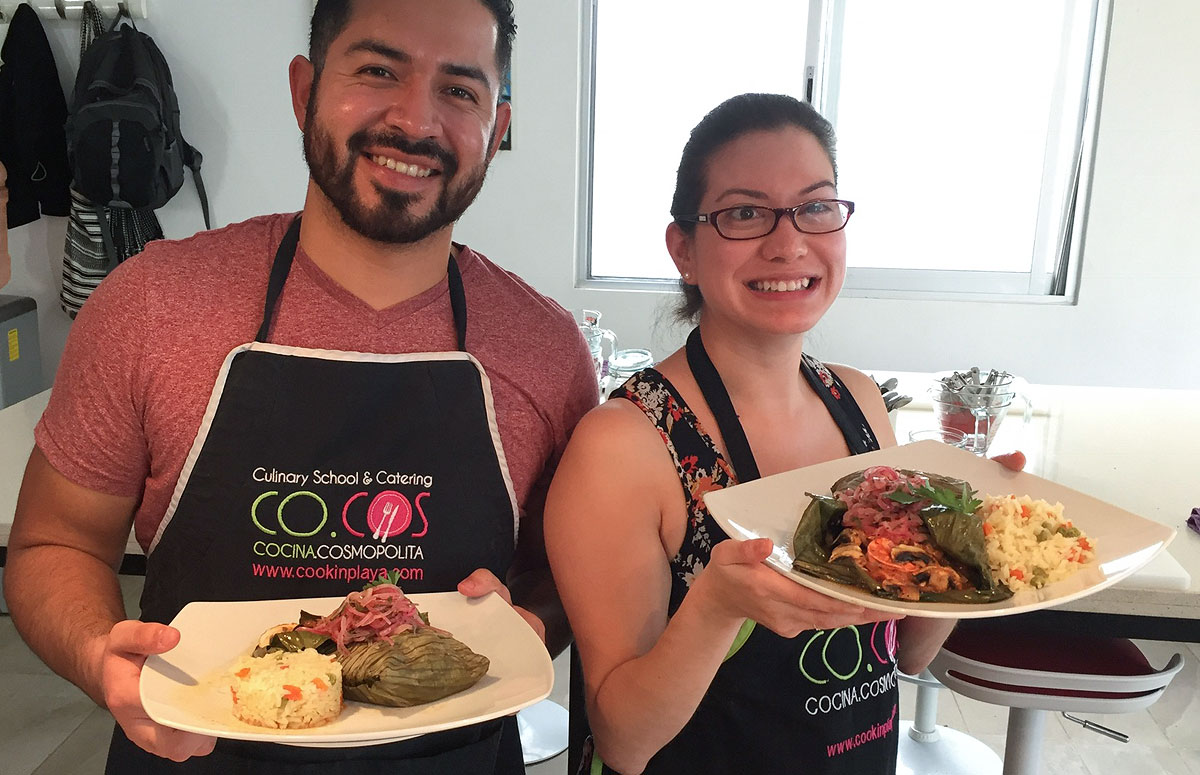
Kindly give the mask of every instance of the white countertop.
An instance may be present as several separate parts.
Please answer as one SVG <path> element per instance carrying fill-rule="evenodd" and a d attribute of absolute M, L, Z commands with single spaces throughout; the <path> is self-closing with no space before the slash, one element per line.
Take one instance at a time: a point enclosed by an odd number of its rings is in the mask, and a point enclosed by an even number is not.
<path fill-rule="evenodd" d="M 20 402 L 0 410 L 0 546 L 7 546 L 20 485 L 29 455 L 34 445 L 33 430 L 48 402 L 50 391 L 46 390 Z M 126 554 L 142 554 L 141 548 L 130 534 L 126 550 Z"/>

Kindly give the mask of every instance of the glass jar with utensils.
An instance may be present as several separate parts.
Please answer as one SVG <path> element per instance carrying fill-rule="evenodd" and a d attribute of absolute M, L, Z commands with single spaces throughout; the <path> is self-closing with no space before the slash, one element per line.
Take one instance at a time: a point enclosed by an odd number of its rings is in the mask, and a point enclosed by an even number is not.
<path fill-rule="evenodd" d="M 1000 424 L 1007 415 L 1012 404 L 1019 398 L 1024 407 L 1024 422 L 1027 426 L 1032 419 L 1033 407 L 1027 396 L 1016 388 L 1016 380 L 1012 374 L 993 369 L 983 373 L 977 366 L 964 371 L 942 372 L 937 374 L 930 388 L 932 408 L 939 428 L 958 430 L 967 436 L 966 448 L 981 456 L 986 454 Z"/>
<path fill-rule="evenodd" d="M 601 316 L 600 312 L 593 310 L 583 309 L 583 321 L 578 324 L 590 351 L 598 383 L 603 391 L 610 360 L 617 349 L 617 338 L 615 332 L 600 327 L 599 323 Z"/>

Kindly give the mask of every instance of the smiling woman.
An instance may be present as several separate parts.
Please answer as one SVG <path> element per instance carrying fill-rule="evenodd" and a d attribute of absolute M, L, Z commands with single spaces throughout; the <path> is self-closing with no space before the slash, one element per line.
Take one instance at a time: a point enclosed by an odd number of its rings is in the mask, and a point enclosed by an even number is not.
<path fill-rule="evenodd" d="M 699 321 L 685 348 L 635 375 L 578 425 L 559 468 L 547 500 L 546 537 L 552 568 L 576 637 L 582 667 L 586 710 L 598 758 L 591 772 L 894 773 L 897 746 L 895 670 L 920 671 L 950 629 L 944 622 L 888 622 L 889 615 L 834 600 L 783 578 L 763 564 L 771 541 L 731 541 L 710 515 L 703 494 L 770 474 L 896 444 L 878 388 L 870 378 L 848 367 L 824 365 L 804 352 L 804 338 L 836 299 L 846 272 L 846 229 L 854 204 L 839 197 L 832 127 L 810 106 L 781 94 L 744 94 L 721 103 L 695 127 L 682 155 L 666 242 L 686 292 L 681 316 Z M 819 677 L 803 667 L 808 647 L 819 639 L 824 670 Z M 879 664 L 862 665 L 865 653 L 879 654 Z M 821 631 L 844 633 L 840 638 L 819 638 Z"/>
<path fill-rule="evenodd" d="M 708 317 L 737 318 L 739 327 L 753 319 L 761 327 L 781 333 L 802 333 L 812 328 L 836 298 L 845 274 L 845 238 L 840 229 L 847 223 L 839 206 L 830 208 L 834 214 L 821 232 L 802 231 L 798 218 L 781 219 L 785 212 L 827 207 L 836 190 L 832 165 L 816 138 L 805 129 L 791 128 L 753 131 L 711 152 L 706 166 L 707 190 L 699 205 L 707 214 L 691 216 L 680 213 L 667 232 L 667 247 L 679 271 L 693 279 L 684 281 L 688 294 L 710 309 Z M 686 230 L 689 222 L 698 222 L 698 227 Z"/>
<path fill-rule="evenodd" d="M 671 213 L 676 220 L 667 230 L 668 251 L 684 279 L 685 304 L 680 316 L 694 319 L 709 295 L 710 316 L 731 314 L 725 307 L 741 307 L 740 314 L 763 317 L 763 326 L 799 334 L 812 328 L 836 297 L 845 274 L 845 238 L 843 232 L 854 204 L 836 199 L 836 170 L 831 127 L 812 109 L 796 101 L 763 95 L 745 95 L 729 100 L 707 117 L 685 147 Z"/>

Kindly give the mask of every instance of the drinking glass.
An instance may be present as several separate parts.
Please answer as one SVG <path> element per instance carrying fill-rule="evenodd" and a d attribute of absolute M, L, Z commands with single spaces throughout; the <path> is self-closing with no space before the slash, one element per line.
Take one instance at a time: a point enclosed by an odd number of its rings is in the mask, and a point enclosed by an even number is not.
<path fill-rule="evenodd" d="M 1023 420 L 1027 426 L 1032 417 L 1032 405 L 1027 396 L 1012 390 L 1003 390 L 984 393 L 965 390 L 958 393 L 951 393 L 935 390 L 932 401 L 934 414 L 940 428 L 962 432 L 966 437 L 966 448 L 981 456 L 986 454 L 1001 423 L 1007 415 L 1014 401 L 1020 399 L 1024 407 Z"/>
<path fill-rule="evenodd" d="M 970 442 L 966 433 L 955 428 L 936 428 L 932 429 L 915 430 L 908 433 L 909 442 L 916 442 L 928 440 L 933 440 L 963 449 L 969 449 Z"/>

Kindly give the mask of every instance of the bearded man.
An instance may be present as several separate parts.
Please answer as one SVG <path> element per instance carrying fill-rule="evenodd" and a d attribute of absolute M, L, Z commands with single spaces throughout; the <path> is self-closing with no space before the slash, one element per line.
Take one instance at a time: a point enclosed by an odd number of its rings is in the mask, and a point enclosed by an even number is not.
<path fill-rule="evenodd" d="M 511 114 L 498 95 L 515 31 L 510 0 L 320 0 L 314 13 L 309 57 L 294 58 L 288 76 L 310 176 L 303 212 L 263 216 L 179 241 L 158 241 L 114 271 L 87 302 L 74 325 L 25 475 L 8 550 L 5 590 L 17 629 L 44 661 L 111 711 L 116 721 L 108 772 L 293 772 L 298 764 L 341 772 L 522 772 L 520 746 L 512 717 L 372 747 L 324 749 L 218 740 L 157 725 L 142 708 L 137 685 L 145 658 L 174 648 L 181 635 L 167 625 L 187 603 L 344 595 L 385 572 L 401 579 L 405 591 L 504 595 L 555 654 L 565 645 L 565 622 L 546 567 L 540 516 L 547 484 L 573 425 L 596 401 L 596 383 L 589 353 L 570 314 L 472 249 L 452 241 L 453 226 L 478 193 Z M 126 619 L 115 572 L 131 527 L 149 558 L 140 620 Z"/>

